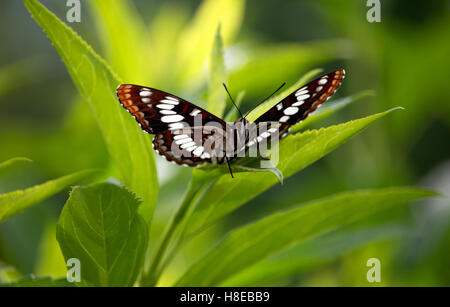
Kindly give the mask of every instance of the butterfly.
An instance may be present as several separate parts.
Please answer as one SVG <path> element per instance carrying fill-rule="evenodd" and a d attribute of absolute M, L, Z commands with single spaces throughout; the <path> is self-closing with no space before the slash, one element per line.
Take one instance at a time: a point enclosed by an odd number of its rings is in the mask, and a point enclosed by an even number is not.
<path fill-rule="evenodd" d="M 314 80 L 293 92 L 251 123 L 244 117 L 232 123 L 228 123 L 207 111 L 181 98 L 163 91 L 148 87 L 129 84 L 120 84 L 117 89 L 117 95 L 121 104 L 136 120 L 144 131 L 154 135 L 153 148 L 169 161 L 186 166 L 195 166 L 206 163 L 216 163 L 221 164 L 227 162 L 231 172 L 230 161 L 234 159 L 241 153 L 276 136 L 282 138 L 288 134 L 291 126 L 302 121 L 335 93 L 345 76 L 345 70 L 336 70 Z M 258 128 L 265 126 L 264 131 Z"/>

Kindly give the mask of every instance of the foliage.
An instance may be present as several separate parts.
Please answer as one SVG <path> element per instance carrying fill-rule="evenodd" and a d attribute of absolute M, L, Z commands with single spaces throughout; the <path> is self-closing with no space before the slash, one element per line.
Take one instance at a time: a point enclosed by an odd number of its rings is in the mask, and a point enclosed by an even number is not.
<path fill-rule="evenodd" d="M 121 172 L 124 181 L 142 197 L 145 205 L 142 207 L 146 217 L 151 218 L 157 194 L 157 185 L 155 165 L 149 137 L 142 133 L 131 117 L 116 103 L 115 90 L 120 82 L 118 78 L 108 67 L 106 63 L 95 54 L 93 50 L 74 33 L 71 29 L 66 26 L 51 13 L 43 8 L 37 1 L 24 1 L 33 16 L 40 23 L 44 29 L 63 59 L 78 89 L 93 111 L 102 130 L 110 154 Z"/>
<path fill-rule="evenodd" d="M 204 0 L 193 14 L 170 2 L 163 2 L 147 24 L 131 0 L 89 1 L 88 8 L 94 18 L 99 42 L 86 43 L 93 37 L 75 25 L 83 33 L 83 38 L 37 0 L 24 0 L 25 7 L 52 43 L 79 93 L 60 130 L 65 132 L 43 137 L 21 136 L 21 132 L 0 138 L 17 149 L 15 138 L 28 141 L 26 151 L 38 146 L 58 149 L 51 151 L 39 150 L 33 160 L 44 163 L 40 167 L 58 178 L 24 189 L 16 187 L 0 195 L 0 226 L 11 227 L 28 213 L 50 205 L 66 203 L 57 219 L 44 222 L 46 231 L 41 240 L 46 250 L 40 255 L 56 257 L 59 268 L 53 268 L 44 258 L 38 261 L 40 267 L 29 272 L 21 267 L 12 274 L 0 274 L 0 283 L 12 286 L 73 286 L 65 280 L 63 262 L 77 257 L 82 263 L 81 281 L 74 286 L 214 286 L 297 285 L 300 277 L 304 284 L 313 283 L 305 273 L 328 273 L 329 268 L 365 258 L 369 247 L 384 255 L 377 244 L 389 244 L 386 258 L 395 257 L 399 242 L 411 246 L 416 243 L 409 220 L 411 201 L 438 196 L 432 190 L 405 186 L 400 176 L 388 177 L 397 168 L 389 169 L 380 160 L 401 157 L 400 149 L 387 145 L 390 135 L 383 125 L 409 113 L 409 105 L 405 112 L 394 112 L 405 100 L 384 102 L 384 110 L 361 118 L 359 100 L 373 95 L 375 91 L 365 90 L 330 101 L 304 121 L 293 127 L 289 136 L 280 141 L 277 168 L 257 169 L 258 160 L 239 160 L 232 165 L 235 178 L 230 177 L 225 166 L 210 165 L 192 170 L 160 164 L 151 147 L 151 136 L 144 133 L 117 101 L 115 90 L 120 83 L 150 84 L 191 100 L 219 116 L 232 121 L 239 116 L 228 100 L 221 83 L 227 83 L 240 108 L 252 109 L 247 118 L 254 120 L 284 97 L 318 74 L 322 70 L 312 68 L 346 60 L 354 54 L 354 46 L 345 40 L 330 39 L 311 43 L 268 43 L 259 46 L 240 31 L 253 3 L 242 0 Z M 10 178 L 25 177 L 17 168 L 29 164 L 30 159 L 16 158 L 0 163 L 0 186 Z M 284 79 L 291 85 L 255 108 L 250 102 Z M 7 76 L 20 64 L 0 72 L 0 82 L 7 84 L 0 97 L 14 90 Z M 380 140 L 380 149 L 373 156 L 367 144 L 371 139 Z M 377 121 L 377 126 L 348 145 L 341 146 Z M 435 231 L 445 237 L 448 221 L 443 213 L 441 229 Z M 447 250 L 436 248 L 436 253 L 423 259 L 437 259 Z M 339 10 L 332 2 L 320 1 L 327 10 Z M 57 153 L 64 153 L 65 161 L 57 161 Z M 70 146 L 77 142 L 91 144 L 84 147 Z M 342 4 L 350 12 L 353 4 Z M 421 259 L 412 259 L 418 268 Z M 68 195 L 65 191 L 76 183 Z M 355 284 L 366 284 L 353 279 Z M 28 275 L 37 272 L 37 278 Z M 35 206 L 45 201 L 45 206 Z"/>
<path fill-rule="evenodd" d="M 284 248 L 331 229 L 344 226 L 396 204 L 424 197 L 431 196 L 435 193 L 411 189 L 397 189 L 371 191 L 363 191 L 347 193 L 319 200 L 282 212 L 276 213 L 261 220 L 233 231 L 225 237 L 223 241 L 197 263 L 178 281 L 177 286 L 195 285 L 196 286 L 217 285 L 222 281 Z"/>
<path fill-rule="evenodd" d="M 66 260 L 73 258 L 79 259 L 83 269 L 83 277 L 79 285 L 86 286 L 92 285 L 109 286 L 132 286 L 135 282 L 143 264 L 148 238 L 148 231 L 146 223 L 137 212 L 139 203 L 131 193 L 112 184 L 99 184 L 85 188 L 77 188 L 73 189 L 59 220 L 56 235 Z"/>
<path fill-rule="evenodd" d="M 50 197 L 56 194 L 62 190 L 76 183 L 80 182 L 94 175 L 98 172 L 91 170 L 85 170 L 87 171 L 82 171 L 59 178 L 24 190 L 19 190 L 7 193 L 0 194 L 0 222 L 2 222 L 41 202 L 45 199 Z M 20 159 L 14 159 L 2 163 L 2 166 L 20 161 Z"/>

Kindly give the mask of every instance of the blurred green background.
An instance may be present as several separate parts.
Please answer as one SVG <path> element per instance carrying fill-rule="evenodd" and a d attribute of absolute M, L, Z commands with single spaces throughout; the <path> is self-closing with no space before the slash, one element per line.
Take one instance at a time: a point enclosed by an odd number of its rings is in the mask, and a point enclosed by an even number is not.
<path fill-rule="evenodd" d="M 315 126 L 320 127 L 353 119 L 398 106 L 406 108 L 384 119 L 350 142 L 280 185 L 274 187 L 235 212 L 189 245 L 170 268 L 174 275 L 196 250 L 213 243 L 230 228 L 246 223 L 271 211 L 346 190 L 404 185 L 430 187 L 448 196 L 450 189 L 450 59 L 450 1 L 381 1 L 381 23 L 368 23 L 366 1 L 313 0 L 249 1 L 230 1 L 228 5 L 242 5 L 241 14 L 233 15 L 225 4 L 222 14 L 234 20 L 233 26 L 222 25 L 230 89 L 234 93 L 245 91 L 243 109 L 248 111 L 283 82 L 291 84 L 307 71 L 318 67 L 328 71 L 345 67 L 347 76 L 337 96 L 342 97 L 373 89 L 375 95 L 360 101 Z M 21 1 L 0 1 L 0 33 L 2 37 L 0 52 L 0 161 L 19 156 L 29 157 L 35 163 L 0 176 L 0 193 L 28 186 L 75 171 L 88 168 L 112 168 L 99 130 L 88 106 L 80 98 L 61 60 L 45 35 L 29 15 Z M 450 201 L 445 197 L 438 200 L 428 200 L 423 204 L 395 210 L 362 222 L 358 226 L 382 225 L 361 236 L 368 239 L 343 240 L 337 249 L 330 251 L 324 245 L 322 255 L 305 255 L 305 264 L 287 277 L 268 277 L 263 285 L 370 285 L 366 279 L 366 259 L 373 257 L 380 258 L 382 265 L 382 285 L 450 285 Z M 202 105 L 206 83 L 202 53 L 209 54 L 209 41 L 184 41 L 192 31 L 205 25 L 194 23 L 202 1 L 134 1 L 133 13 L 141 17 L 117 21 L 114 28 L 145 29 L 147 34 L 140 38 L 148 50 L 148 55 L 130 64 L 117 61 L 116 53 L 124 54 L 137 46 L 126 46 L 127 38 L 106 36 L 95 7 L 82 0 L 81 23 L 70 24 L 122 77 L 126 83 L 140 83 L 170 92 Z M 0 225 L 0 278 L 2 267 L 12 268 L 23 274 L 65 276 L 64 266 L 54 235 L 55 222 L 67 197 L 67 191 Z M 161 187 L 153 232 L 160 233 L 168 217 L 181 200 L 190 177 L 190 169 L 170 165 L 158 157 L 158 174 Z M 67 10 L 65 0 L 40 1 L 64 21 Z M 183 51 L 173 49 L 185 46 L 186 56 L 199 58 L 183 67 Z M 220 18 L 211 13 L 212 20 Z M 110 1 L 104 2 L 107 10 Z"/>

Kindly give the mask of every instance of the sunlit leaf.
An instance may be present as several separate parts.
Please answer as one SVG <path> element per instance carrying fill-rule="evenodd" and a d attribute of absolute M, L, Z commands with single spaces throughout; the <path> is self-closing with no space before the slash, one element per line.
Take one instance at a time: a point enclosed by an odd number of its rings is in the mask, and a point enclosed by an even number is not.
<path fill-rule="evenodd" d="M 347 225 L 393 206 L 407 203 L 413 200 L 437 195 L 433 192 L 414 188 L 387 188 L 389 189 L 348 192 L 318 200 L 292 209 L 277 213 L 258 221 L 233 231 L 219 244 L 190 268 L 182 278 L 177 282 L 177 286 L 212 286 L 217 285 L 226 279 L 284 248 L 330 230 Z"/>
<path fill-rule="evenodd" d="M 18 158 L 13 158 L 6 161 L 0 163 L 0 172 L 1 172 L 10 167 L 19 164 L 32 162 L 30 159 L 21 157 L 16 157 Z"/>
<path fill-rule="evenodd" d="M 157 196 L 158 186 L 155 164 L 150 137 L 143 133 L 132 117 L 121 107 L 116 98 L 116 87 L 121 83 L 119 78 L 115 75 L 104 61 L 75 33 L 36 0 L 24 0 L 25 5 L 53 43 L 64 62 L 74 82 L 82 96 L 90 105 L 102 130 L 109 152 L 120 171 L 126 184 L 139 196 L 144 200 L 144 205 L 140 209 L 147 220 L 151 220 Z"/>
<path fill-rule="evenodd" d="M 295 274 L 303 273 L 318 267 L 335 259 L 356 248 L 372 242 L 398 239 L 407 233 L 407 227 L 400 225 L 380 225 L 372 227 L 354 227 L 341 229 L 312 238 L 285 250 L 261 262 L 254 265 L 240 273 L 221 283 L 221 286 L 257 286 L 269 284 Z"/>
<path fill-rule="evenodd" d="M 137 10 L 131 0 L 118 0 L 110 1 L 94 0 L 87 2 L 89 5 L 94 15 L 99 34 L 106 52 L 106 57 L 110 62 L 115 71 L 129 83 L 141 84 L 147 81 L 148 70 L 145 65 L 146 65 L 150 56 L 143 51 L 148 49 L 147 45 L 151 43 L 145 32 L 145 26 Z"/>
<path fill-rule="evenodd" d="M 192 87 L 198 87 L 199 83 L 204 77 L 204 69 L 211 50 L 218 25 L 221 25 L 222 35 L 225 46 L 229 45 L 239 30 L 241 26 L 244 14 L 245 0 L 204 0 L 198 9 L 192 21 L 180 35 L 180 41 L 177 48 L 178 54 L 176 58 L 178 70 L 178 78 L 187 90 Z"/>
<path fill-rule="evenodd" d="M 222 87 L 222 83 L 227 83 L 226 69 L 225 66 L 224 59 L 223 42 L 222 42 L 220 26 L 219 26 L 216 34 L 210 58 L 209 69 L 209 76 L 208 99 L 208 111 L 217 116 L 222 117 L 225 109 L 226 103 L 226 94 L 224 88 Z"/>
<path fill-rule="evenodd" d="M 175 81 L 179 73 L 183 68 L 176 65 L 176 59 L 180 50 L 174 48 L 179 42 L 182 32 L 189 17 L 189 12 L 184 6 L 185 2 L 180 2 L 164 1 L 154 17 L 151 18 L 148 30 L 149 39 L 148 49 L 143 51 L 147 58 L 147 63 L 144 67 L 148 69 L 149 84 L 153 87 L 176 93 L 184 86 Z"/>
<path fill-rule="evenodd" d="M 357 94 L 332 101 L 327 102 L 327 103 L 322 105 L 323 107 L 309 115 L 307 119 L 295 125 L 291 129 L 291 133 L 295 133 L 302 130 L 307 127 L 316 122 L 325 118 L 346 107 L 351 104 L 360 100 L 361 99 L 374 95 L 373 91 L 364 91 Z"/>
<path fill-rule="evenodd" d="M 230 166 L 233 174 L 243 172 L 270 172 L 274 174 L 281 184 L 283 184 L 283 175 L 281 171 L 275 167 L 259 168 L 249 165 L 234 164 Z M 218 170 L 220 173 L 229 174 L 230 174 L 230 170 L 227 165 L 222 165 L 218 166 L 209 166 L 201 168 L 204 171 Z"/>
<path fill-rule="evenodd" d="M 285 179 L 289 177 L 313 163 L 340 146 L 372 123 L 376 120 L 390 113 L 395 109 L 391 110 L 341 124 L 317 130 L 308 130 L 303 133 L 289 136 L 281 141 L 279 145 L 279 162 L 276 166 L 282 173 Z M 277 178 L 271 174 L 262 172 L 243 172 L 236 174 L 234 179 L 226 175 L 221 176 L 217 181 L 196 204 L 196 208 L 191 217 L 185 235 L 188 235 L 204 226 L 213 222 L 239 207 L 277 183 Z M 253 189 L 247 189 L 250 185 Z"/>
<path fill-rule="evenodd" d="M 148 238 L 148 230 L 145 222 L 138 212 L 139 201 L 127 190 L 111 184 L 102 184 L 74 188 L 61 214 L 57 228 L 57 238 L 66 261 L 71 258 L 77 258 L 82 266 L 81 281 L 76 285 L 87 286 L 132 286 L 135 282 L 138 275 L 142 269 Z"/>
<path fill-rule="evenodd" d="M 99 173 L 97 170 L 85 170 L 53 180 L 47 182 L 24 190 L 20 190 L 7 193 L 0 195 L 0 223 L 12 217 L 54 195 L 72 185 L 76 184 L 93 177 Z"/>

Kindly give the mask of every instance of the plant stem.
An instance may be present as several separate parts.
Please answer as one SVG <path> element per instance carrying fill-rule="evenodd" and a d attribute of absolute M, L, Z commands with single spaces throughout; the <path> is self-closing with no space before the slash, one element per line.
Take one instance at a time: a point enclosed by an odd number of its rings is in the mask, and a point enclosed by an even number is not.
<path fill-rule="evenodd" d="M 141 284 L 144 286 L 156 286 L 156 285 L 165 266 L 159 266 L 173 238 L 175 232 L 188 213 L 195 203 L 196 195 L 206 187 L 215 182 L 210 180 L 212 176 L 216 176 L 215 172 L 210 172 L 210 174 L 206 175 L 193 176 L 187 192 L 181 205 L 172 219 L 169 226 L 166 231 L 154 257 L 148 270 L 141 279 Z M 181 243 L 178 241 L 174 249 Z M 166 262 L 163 264 L 167 264 L 167 260 Z"/>
<path fill-rule="evenodd" d="M 158 267 L 162 259 L 165 252 L 168 247 L 173 235 L 184 215 L 187 211 L 190 205 L 192 199 L 195 193 L 191 184 L 185 197 L 182 203 L 174 217 L 172 219 L 168 228 L 164 234 L 163 238 L 152 261 L 148 271 L 142 278 L 142 284 L 148 286 L 155 286 L 159 278 Z"/>

